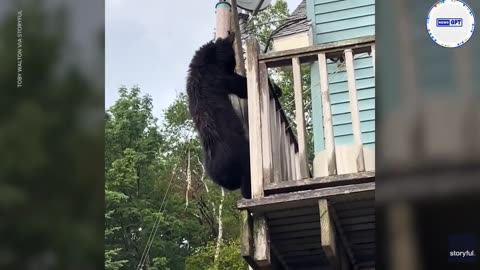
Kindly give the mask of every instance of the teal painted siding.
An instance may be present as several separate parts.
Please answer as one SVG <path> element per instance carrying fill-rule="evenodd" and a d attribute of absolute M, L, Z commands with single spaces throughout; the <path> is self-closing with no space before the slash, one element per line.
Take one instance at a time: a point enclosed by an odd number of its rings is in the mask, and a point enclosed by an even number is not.
<path fill-rule="evenodd" d="M 310 16 L 314 16 L 312 21 L 313 23 L 315 36 L 317 44 L 361 37 L 375 34 L 375 0 L 337 0 L 333 1 L 329 0 L 307 0 L 311 2 L 307 7 L 313 7 L 313 12 Z"/>
<path fill-rule="evenodd" d="M 314 35 L 316 44 L 324 43 L 356 38 L 375 34 L 375 0 L 307 0 L 307 15 L 312 21 Z M 375 82 L 372 58 L 369 54 L 354 55 L 354 64 L 358 103 L 363 145 L 375 147 Z M 352 121 L 350 111 L 347 77 L 344 66 L 340 70 L 338 64 L 327 60 L 330 100 L 332 109 L 334 136 L 336 145 L 353 143 Z M 314 63 L 311 68 L 311 78 L 313 121 L 315 152 L 323 151 L 324 147 L 323 119 L 318 63 Z"/>
<path fill-rule="evenodd" d="M 375 140 L 375 81 L 371 55 L 366 54 L 355 55 L 354 62 L 355 74 L 360 122 L 360 126 L 362 134 L 362 141 L 364 145 L 374 146 Z M 335 141 L 337 145 L 353 143 L 353 134 L 348 91 L 347 75 L 344 67 L 339 69 L 338 64 L 328 60 L 327 63 L 331 108 L 332 112 Z M 315 147 L 315 153 L 324 149 L 323 120 L 323 116 L 321 104 L 320 84 L 318 63 L 316 62 L 312 67 L 312 76 L 311 83 L 312 93 L 313 127 Z"/>

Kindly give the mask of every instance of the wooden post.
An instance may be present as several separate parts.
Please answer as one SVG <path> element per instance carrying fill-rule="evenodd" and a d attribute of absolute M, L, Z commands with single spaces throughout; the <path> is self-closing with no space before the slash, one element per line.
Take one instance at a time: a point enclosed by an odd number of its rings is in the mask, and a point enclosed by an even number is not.
<path fill-rule="evenodd" d="M 319 69 L 320 77 L 320 82 L 322 102 L 323 118 L 324 131 L 325 143 L 325 149 L 327 153 L 328 167 L 328 175 L 336 175 L 337 173 L 336 159 L 334 139 L 332 117 L 330 100 L 329 91 L 328 72 L 327 67 L 326 57 L 325 53 L 319 53 L 318 56 Z"/>
<path fill-rule="evenodd" d="M 272 141 L 271 118 L 270 101 L 269 80 L 267 71 L 267 67 L 265 63 L 260 63 L 259 66 L 260 95 L 260 111 L 261 115 L 262 150 L 263 178 L 262 184 L 268 183 L 272 183 L 273 179 L 273 168 L 272 163 L 273 158 L 272 151 Z M 263 185 L 262 188 L 263 191 Z"/>
<path fill-rule="evenodd" d="M 332 266 L 332 269 L 337 269 L 338 264 L 337 253 L 336 241 L 335 236 L 334 225 L 329 212 L 329 202 L 325 199 L 318 200 L 320 217 L 321 241 L 321 245 L 327 258 L 330 262 Z"/>
<path fill-rule="evenodd" d="M 271 262 L 270 253 L 270 242 L 267 224 L 265 216 L 253 216 L 254 240 L 254 259 L 256 263 L 261 267 L 270 266 Z"/>
<path fill-rule="evenodd" d="M 262 134 L 261 111 L 259 80 L 259 72 L 258 59 L 259 47 L 258 43 L 254 38 L 247 41 L 247 68 L 248 76 L 247 74 L 248 97 L 248 107 L 250 116 L 249 119 L 249 127 L 252 127 L 249 131 L 249 137 L 250 141 L 249 146 L 250 152 L 251 174 L 251 178 L 252 198 L 256 198 L 263 197 L 263 174 L 262 151 Z"/>
<path fill-rule="evenodd" d="M 254 254 L 253 241 L 253 225 L 252 220 L 247 210 L 241 210 L 240 215 L 241 213 L 240 244 L 240 249 L 242 257 L 246 260 L 249 265 L 255 265 L 254 258 L 253 259 Z"/>
<path fill-rule="evenodd" d="M 291 159 L 290 152 L 290 135 L 286 130 L 286 126 L 290 124 L 288 122 L 284 123 L 284 124 L 282 128 L 283 132 L 285 132 L 285 139 L 283 142 L 285 148 L 286 164 L 285 163 L 287 174 L 287 181 L 291 181 L 292 179 L 292 171 L 290 157 Z"/>
<path fill-rule="evenodd" d="M 292 60 L 293 71 L 294 87 L 294 93 L 296 116 L 297 131 L 298 145 L 298 154 L 300 159 L 300 163 L 301 175 L 298 175 L 299 179 L 308 177 L 307 169 L 306 136 L 305 120 L 303 104 L 303 94 L 301 72 L 301 66 L 300 61 L 298 57 L 294 57 Z"/>
<path fill-rule="evenodd" d="M 357 172 L 365 172 L 365 165 L 363 151 L 363 144 L 361 138 L 360 118 L 359 117 L 358 102 L 356 85 L 355 76 L 355 72 L 353 58 L 353 53 L 351 49 L 345 49 L 345 59 L 349 94 L 350 108 L 352 119 L 352 126 L 355 148 L 355 152 L 354 154 L 356 158 L 357 168 Z"/>
<path fill-rule="evenodd" d="M 235 35 L 235 41 L 233 46 L 235 51 L 236 69 L 236 73 L 243 76 L 246 74 L 245 65 L 243 54 L 241 35 L 238 18 L 237 4 L 235 0 L 229 1 L 219 1 L 216 6 L 216 38 L 222 37 L 223 38 L 227 36 L 232 30 Z M 248 122 L 248 114 L 247 101 L 241 99 L 234 95 L 230 95 L 231 102 L 236 112 L 242 120 L 247 138 L 249 133 Z"/>
<path fill-rule="evenodd" d="M 272 98 L 270 107 L 271 111 L 270 112 L 272 116 L 271 120 L 272 140 L 273 169 L 273 181 L 278 184 L 282 179 L 281 156 L 280 147 L 280 135 L 278 132 L 278 121 L 279 115 L 276 110 L 276 103 Z"/>
<path fill-rule="evenodd" d="M 288 181 L 288 176 L 286 162 L 286 151 L 285 140 L 286 134 L 285 127 L 280 115 L 279 116 L 278 120 L 279 126 L 278 130 L 280 138 L 280 143 L 279 148 L 280 146 L 281 160 L 281 161 L 282 181 Z"/>

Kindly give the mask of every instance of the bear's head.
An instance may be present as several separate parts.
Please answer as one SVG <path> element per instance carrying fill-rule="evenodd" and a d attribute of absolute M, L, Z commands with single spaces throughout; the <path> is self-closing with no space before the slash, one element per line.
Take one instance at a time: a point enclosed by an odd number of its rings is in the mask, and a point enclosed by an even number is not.
<path fill-rule="evenodd" d="M 235 57 L 235 52 L 233 48 L 235 37 L 235 33 L 230 33 L 227 37 L 223 38 L 218 38 L 215 42 L 215 62 L 224 69 L 229 72 L 234 72 L 236 64 Z"/>
<path fill-rule="evenodd" d="M 235 52 L 233 47 L 235 36 L 232 32 L 231 34 L 224 38 L 219 38 L 215 41 L 211 41 L 204 45 L 199 49 L 196 52 L 190 64 L 190 69 L 203 69 L 207 66 L 215 66 L 221 69 L 225 72 L 229 73 L 233 73 L 235 69 L 236 64 L 235 59 Z"/>

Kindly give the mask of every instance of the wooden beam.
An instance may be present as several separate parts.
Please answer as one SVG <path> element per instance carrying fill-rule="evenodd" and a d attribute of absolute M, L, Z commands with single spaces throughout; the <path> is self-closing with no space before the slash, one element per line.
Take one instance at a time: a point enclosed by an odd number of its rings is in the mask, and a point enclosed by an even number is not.
<path fill-rule="evenodd" d="M 246 75 L 245 63 L 243 53 L 241 34 L 239 23 L 237 4 L 237 0 L 229 0 L 231 7 L 231 28 L 235 35 L 235 41 L 233 46 L 235 51 L 236 68 L 235 70 L 237 74 L 244 76 Z M 247 135 L 249 134 L 248 115 L 248 106 L 247 101 L 238 97 L 234 95 L 230 95 L 230 99 L 233 106 L 236 112 L 243 121 L 243 125 Z"/>
<path fill-rule="evenodd" d="M 367 182 L 371 182 L 375 180 L 375 171 L 369 171 L 367 172 L 356 173 L 348 174 L 327 176 L 327 177 L 308 178 L 300 180 L 294 181 L 287 181 L 275 183 L 266 184 L 264 188 L 264 192 L 271 194 L 277 192 L 277 193 L 284 192 L 289 192 L 304 189 L 321 188 L 342 185 L 363 183 Z"/>
<path fill-rule="evenodd" d="M 347 185 L 335 187 L 331 187 L 320 189 L 279 194 L 255 199 L 248 200 L 242 199 L 236 204 L 239 209 L 247 209 L 255 213 L 259 212 L 272 211 L 290 208 L 300 207 L 315 204 L 318 199 L 326 199 L 331 198 L 336 201 L 345 201 L 372 198 L 374 197 L 375 183 L 371 182 L 372 183 L 366 183 L 351 185 Z"/>
<path fill-rule="evenodd" d="M 260 97 L 259 80 L 259 70 L 258 61 L 259 47 L 258 43 L 254 38 L 247 41 L 247 79 L 248 93 L 249 127 L 249 141 L 251 172 L 251 178 L 252 198 L 256 198 L 263 197 L 263 174 L 262 151 L 262 134 L 261 111 Z"/>
<path fill-rule="evenodd" d="M 299 175 L 299 179 L 308 177 L 307 168 L 307 162 L 306 129 L 304 111 L 303 96 L 303 92 L 301 72 L 301 65 L 298 57 L 294 57 L 292 60 L 293 71 L 294 87 L 294 97 L 296 118 L 297 132 L 298 147 L 298 151 L 301 173 L 301 175 Z"/>
<path fill-rule="evenodd" d="M 269 237 L 267 224 L 266 219 L 263 215 L 253 217 L 254 242 L 254 259 L 256 263 L 261 267 L 267 267 L 271 265 L 270 250 L 270 241 Z"/>
<path fill-rule="evenodd" d="M 317 45 L 294 49 L 275 52 L 271 52 L 263 54 L 258 59 L 263 62 L 269 62 L 268 67 L 274 62 L 285 60 L 291 61 L 292 57 L 298 57 L 300 58 L 308 56 L 315 56 L 321 53 L 325 53 L 337 51 L 342 51 L 349 47 L 354 49 L 367 46 L 375 41 L 375 37 L 374 35 L 368 36 L 335 42 L 326 43 Z"/>
<path fill-rule="evenodd" d="M 335 227 L 331 218 L 329 211 L 329 204 L 326 199 L 322 199 L 318 201 L 320 217 L 320 223 L 321 245 L 327 258 L 329 261 L 333 269 L 338 269 L 338 263 L 339 261 L 337 251 L 337 246 L 335 232 Z"/>
<path fill-rule="evenodd" d="M 271 106 L 270 98 L 269 81 L 267 69 L 266 65 L 262 62 L 259 66 L 260 95 L 260 112 L 261 116 L 262 152 L 263 176 L 263 185 L 273 182 L 273 161 L 272 146 L 271 113 L 270 104 Z M 262 188 L 262 194 L 263 192 L 263 186 Z"/>
<path fill-rule="evenodd" d="M 325 53 L 318 54 L 318 59 L 320 78 L 321 95 L 322 99 L 323 120 L 325 143 L 325 149 L 327 154 L 328 170 L 328 175 L 333 175 L 337 174 L 337 170 L 335 148 L 333 128 L 331 107 L 329 90 L 328 73 Z"/>
<path fill-rule="evenodd" d="M 241 219 L 240 242 L 240 249 L 242 257 L 246 260 L 249 265 L 255 265 L 253 255 L 254 255 L 253 244 L 253 226 L 250 215 L 247 210 L 241 210 L 240 213 Z"/>
<path fill-rule="evenodd" d="M 360 119 L 359 114 L 357 92 L 356 86 L 355 71 L 354 64 L 353 53 L 351 49 L 347 49 L 345 52 L 345 59 L 348 85 L 350 109 L 352 120 L 352 128 L 355 148 L 355 152 L 354 154 L 356 158 L 357 170 L 359 172 L 365 172 L 365 164 L 363 152 L 363 146 L 361 136 Z"/>
<path fill-rule="evenodd" d="M 241 34 L 240 30 L 238 13 L 237 4 L 237 0 L 229 0 L 230 3 L 232 8 L 231 7 L 232 14 L 231 18 L 232 22 L 231 21 L 232 29 L 235 34 L 235 42 L 234 46 L 235 52 L 235 58 L 237 66 L 236 67 L 236 72 L 241 75 L 245 75 L 246 73 L 245 64 L 243 56 L 242 42 L 241 38 Z"/>

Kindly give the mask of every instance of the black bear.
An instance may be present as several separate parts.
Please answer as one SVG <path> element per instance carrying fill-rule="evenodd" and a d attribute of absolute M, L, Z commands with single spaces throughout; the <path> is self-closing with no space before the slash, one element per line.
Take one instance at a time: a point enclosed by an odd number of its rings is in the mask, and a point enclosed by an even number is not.
<path fill-rule="evenodd" d="M 189 109 L 195 128 L 198 132 L 203 149 L 205 167 L 208 176 L 219 185 L 230 190 L 241 189 L 244 198 L 251 198 L 250 169 L 249 142 L 241 120 L 235 111 L 229 98 L 229 94 L 234 94 L 243 99 L 247 98 L 247 82 L 246 78 L 235 73 L 235 55 L 233 47 L 234 35 L 232 34 L 227 37 L 208 42 L 195 52 L 194 56 L 189 66 L 186 88 L 189 102 Z"/>

